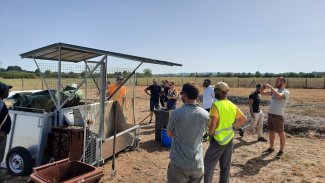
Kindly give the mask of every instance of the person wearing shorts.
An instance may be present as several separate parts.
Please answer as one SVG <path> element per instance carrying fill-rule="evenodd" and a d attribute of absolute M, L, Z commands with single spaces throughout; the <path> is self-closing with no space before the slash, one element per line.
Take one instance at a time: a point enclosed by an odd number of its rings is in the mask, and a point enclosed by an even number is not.
<path fill-rule="evenodd" d="M 150 95 L 150 119 L 149 123 L 153 122 L 152 121 L 153 113 L 153 111 L 159 109 L 159 99 L 161 90 L 161 86 L 157 85 L 158 81 L 157 79 L 153 79 L 153 84 L 149 86 L 144 90 L 146 94 Z M 148 92 L 149 90 L 150 92 L 150 93 Z"/>
<path fill-rule="evenodd" d="M 270 143 L 270 147 L 265 151 L 263 152 L 267 153 L 271 153 L 274 152 L 275 133 L 278 133 L 280 140 L 280 149 L 276 156 L 276 158 L 281 158 L 281 157 L 284 152 L 286 138 L 284 130 L 284 113 L 286 104 L 289 98 L 289 92 L 286 88 L 285 90 L 286 81 L 284 77 L 278 77 L 276 80 L 275 86 L 277 89 L 273 88 L 271 85 L 267 84 L 263 85 L 263 87 L 261 93 L 263 95 L 267 95 L 272 96 L 272 98 L 269 106 L 268 121 L 269 139 Z M 264 89 L 269 89 L 269 91 L 264 91 Z"/>

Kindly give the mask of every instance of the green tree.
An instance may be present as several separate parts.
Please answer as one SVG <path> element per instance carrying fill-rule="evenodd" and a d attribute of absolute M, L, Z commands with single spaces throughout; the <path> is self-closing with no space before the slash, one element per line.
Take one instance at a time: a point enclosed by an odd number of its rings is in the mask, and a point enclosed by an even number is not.
<path fill-rule="evenodd" d="M 149 68 L 143 70 L 143 72 L 144 76 L 147 77 L 152 77 L 152 73 L 151 69 L 147 69 Z"/>
<path fill-rule="evenodd" d="M 23 71 L 21 67 L 17 66 L 8 66 L 6 70 L 7 71 L 13 71 L 22 72 Z"/>
<path fill-rule="evenodd" d="M 260 72 L 258 71 L 256 71 L 255 76 L 256 77 L 261 77 L 262 76 Z"/>

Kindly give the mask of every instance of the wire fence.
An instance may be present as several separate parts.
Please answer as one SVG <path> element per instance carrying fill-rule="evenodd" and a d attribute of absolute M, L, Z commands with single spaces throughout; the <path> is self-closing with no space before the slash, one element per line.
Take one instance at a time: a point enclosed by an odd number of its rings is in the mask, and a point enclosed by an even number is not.
<path fill-rule="evenodd" d="M 213 85 L 220 81 L 225 82 L 231 87 L 255 87 L 257 83 L 266 84 L 274 84 L 276 80 L 276 78 L 248 78 L 226 77 L 212 77 L 208 78 L 198 77 L 150 77 L 152 78 L 146 77 L 148 78 L 137 78 L 137 85 L 140 86 L 147 86 L 152 84 L 152 80 L 155 78 L 156 79 L 160 82 L 164 80 L 172 81 L 176 84 L 174 85 L 180 86 L 188 82 L 193 82 L 198 84 L 202 84 L 205 79 L 210 79 L 212 84 Z M 286 82 L 287 88 L 300 88 L 321 89 L 325 89 L 325 78 L 286 78 L 287 84 Z"/>
<path fill-rule="evenodd" d="M 204 78 L 198 77 L 148 77 L 144 78 L 137 78 L 135 84 L 138 86 L 147 86 L 152 84 L 152 79 L 156 78 L 160 81 L 164 80 L 173 81 L 179 86 L 187 82 L 194 82 L 199 84 L 203 83 L 204 79 L 210 79 L 212 82 L 212 84 L 216 84 L 219 81 L 223 81 L 227 83 L 232 87 L 254 87 L 256 83 L 267 83 L 274 84 L 276 78 L 249 78 L 223 77 L 225 78 L 219 77 Z M 45 90 L 46 88 L 45 84 L 43 83 L 41 79 L 6 79 L 0 78 L 0 81 L 13 86 L 12 90 L 16 91 L 25 90 Z M 320 89 L 325 89 L 325 78 L 287 78 L 287 88 L 299 88 Z M 68 83 L 72 83 L 76 78 L 62 78 Z M 107 79 L 112 83 L 115 83 L 115 78 L 111 77 Z M 126 82 L 126 86 L 131 86 L 133 81 Z"/>

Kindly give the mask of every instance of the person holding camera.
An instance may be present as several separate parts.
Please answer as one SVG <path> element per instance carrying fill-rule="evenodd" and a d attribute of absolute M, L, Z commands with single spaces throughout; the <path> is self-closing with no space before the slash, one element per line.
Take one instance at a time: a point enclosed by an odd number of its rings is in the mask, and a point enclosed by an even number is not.
<path fill-rule="evenodd" d="M 286 104 L 289 98 L 289 91 L 285 88 L 286 84 L 286 81 L 284 77 L 278 77 L 276 80 L 275 85 L 276 89 L 271 86 L 272 85 L 267 84 L 263 85 L 261 92 L 262 95 L 271 96 L 272 96 L 272 98 L 269 106 L 268 121 L 269 136 L 270 146 L 266 151 L 263 152 L 267 153 L 271 153 L 274 152 L 275 133 L 278 133 L 280 140 L 280 149 L 276 156 L 276 158 L 281 158 L 284 152 L 286 138 L 284 130 L 284 113 Z M 265 89 L 267 89 L 270 91 L 265 91 Z"/>

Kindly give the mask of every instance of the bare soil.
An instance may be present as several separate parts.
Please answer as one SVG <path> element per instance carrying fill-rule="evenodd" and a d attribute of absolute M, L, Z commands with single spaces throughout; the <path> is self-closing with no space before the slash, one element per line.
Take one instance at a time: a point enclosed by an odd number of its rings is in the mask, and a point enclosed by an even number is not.
<path fill-rule="evenodd" d="M 267 156 L 262 155 L 262 151 L 268 148 L 268 143 L 256 142 L 257 134 L 248 133 L 242 138 L 237 134 L 235 135 L 233 161 L 231 172 L 231 182 L 325 182 L 325 142 L 323 134 L 309 132 L 308 134 L 298 135 L 287 134 L 287 140 L 285 153 L 280 160 L 274 158 L 276 152 Z M 148 124 L 149 120 L 144 118 L 149 115 L 149 104 L 148 97 L 143 94 L 143 87 L 137 87 L 137 95 L 136 122 L 142 122 L 140 150 L 135 151 L 123 152 L 118 155 L 116 161 L 116 176 L 112 177 L 111 162 L 113 161 L 109 160 L 103 166 L 105 175 L 100 182 L 167 182 L 167 168 L 169 161 L 169 148 L 162 147 L 160 143 L 154 140 L 154 124 Z M 297 114 L 308 117 L 318 117 L 324 125 L 325 103 L 325 90 L 308 90 L 310 89 L 301 90 L 292 88 L 290 102 L 298 104 L 287 111 L 291 114 Z M 7 174 L 5 170 L 0 170 L 0 182 L 26 182 L 29 177 L 13 177 Z M 252 91 L 252 88 L 237 88 L 231 90 L 231 95 L 246 96 Z M 218 180 L 219 172 L 218 166 L 215 171 L 214 183 Z M 279 150 L 279 140 L 277 136 L 276 143 L 276 151 Z M 248 109 L 244 104 L 239 107 L 244 111 Z M 204 145 L 204 152 L 209 145 L 207 141 Z M 268 106 L 263 106 L 263 110 L 267 111 Z M 310 112 L 303 113 L 306 109 L 310 108 Z M 178 104 L 180 107 L 181 103 L 179 100 Z M 318 107 L 309 107 L 314 105 Z"/>

